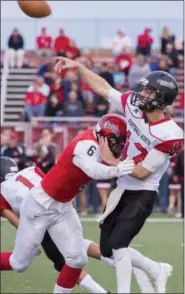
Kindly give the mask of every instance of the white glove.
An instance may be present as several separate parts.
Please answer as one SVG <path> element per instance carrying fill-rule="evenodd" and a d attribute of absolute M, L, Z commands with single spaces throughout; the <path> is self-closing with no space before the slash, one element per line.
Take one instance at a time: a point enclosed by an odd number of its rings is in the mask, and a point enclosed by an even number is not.
<path fill-rule="evenodd" d="M 134 166 L 134 161 L 130 159 L 127 159 L 123 161 L 117 165 L 118 170 L 117 175 L 119 177 L 126 174 L 131 174 L 133 170 Z"/>

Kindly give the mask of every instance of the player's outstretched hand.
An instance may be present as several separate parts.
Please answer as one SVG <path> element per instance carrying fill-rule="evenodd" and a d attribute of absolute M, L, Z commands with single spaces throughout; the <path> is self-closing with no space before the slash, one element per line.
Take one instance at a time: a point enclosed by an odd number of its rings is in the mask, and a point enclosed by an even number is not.
<path fill-rule="evenodd" d="M 55 57 L 54 60 L 54 71 L 59 74 L 60 74 L 62 70 L 72 69 L 76 69 L 77 68 L 79 64 L 78 62 L 65 57 Z"/>
<path fill-rule="evenodd" d="M 130 159 L 127 158 L 127 159 L 123 161 L 117 165 L 118 169 L 118 177 L 126 174 L 131 174 L 133 172 L 134 166 L 134 161 Z"/>

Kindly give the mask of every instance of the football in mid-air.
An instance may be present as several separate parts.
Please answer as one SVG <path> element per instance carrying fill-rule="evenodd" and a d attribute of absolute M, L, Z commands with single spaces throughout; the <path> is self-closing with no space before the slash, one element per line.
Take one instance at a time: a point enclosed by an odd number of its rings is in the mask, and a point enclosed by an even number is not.
<path fill-rule="evenodd" d="M 18 4 L 21 9 L 24 13 L 30 17 L 37 18 L 41 18 L 49 16 L 51 13 L 52 12 L 50 7 L 47 2 L 48 1 L 43 0 L 39 1 L 35 0 L 31 0 L 27 1 L 20 0 L 19 2 L 18 0 Z"/>

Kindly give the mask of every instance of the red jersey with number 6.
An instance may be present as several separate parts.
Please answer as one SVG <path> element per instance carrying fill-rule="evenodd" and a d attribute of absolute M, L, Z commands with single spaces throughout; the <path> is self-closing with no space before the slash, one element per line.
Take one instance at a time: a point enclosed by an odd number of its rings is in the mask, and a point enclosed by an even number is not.
<path fill-rule="evenodd" d="M 123 109 L 122 110 L 126 118 L 127 124 L 127 141 L 124 148 L 123 157 L 126 158 L 127 156 L 135 161 L 136 164 L 141 164 L 146 157 L 149 152 L 154 149 L 166 154 L 166 162 L 158 170 L 154 172 L 144 181 L 139 180 L 128 175 L 120 178 L 118 182 L 121 187 L 122 185 L 125 189 L 132 190 L 158 190 L 159 182 L 163 174 L 167 168 L 169 163 L 169 158 L 174 154 L 182 149 L 184 141 L 183 138 L 183 130 L 168 116 L 161 120 L 156 122 L 148 122 L 144 113 L 138 107 L 131 105 L 131 97 L 132 91 L 122 94 L 115 90 L 113 90 L 109 98 L 109 102 L 115 105 L 119 110 Z M 154 161 L 158 160 L 158 158 L 153 158 Z"/>
<path fill-rule="evenodd" d="M 99 147 L 98 142 L 94 134 L 93 130 L 88 130 L 83 133 L 75 138 L 71 142 L 62 153 L 59 157 L 57 162 L 53 168 L 48 172 L 42 181 L 41 185 L 45 193 L 55 200 L 62 202 L 67 202 L 73 199 L 79 191 L 81 187 L 89 182 L 92 179 L 87 175 L 78 167 L 74 165 L 73 160 L 73 156 L 76 154 L 83 154 L 89 156 L 93 156 L 91 155 L 97 154 L 95 160 L 99 161 L 98 160 L 98 151 Z"/>

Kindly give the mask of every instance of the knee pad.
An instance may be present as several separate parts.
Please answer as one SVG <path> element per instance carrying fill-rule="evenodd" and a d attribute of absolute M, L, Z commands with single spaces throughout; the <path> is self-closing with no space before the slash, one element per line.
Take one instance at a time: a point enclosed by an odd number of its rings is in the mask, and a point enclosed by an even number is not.
<path fill-rule="evenodd" d="M 67 265 L 73 268 L 81 268 L 85 267 L 88 262 L 88 259 L 87 254 L 84 248 L 82 251 L 75 252 L 72 254 L 69 255 L 71 256 L 66 256 L 65 259 Z"/>
<path fill-rule="evenodd" d="M 29 264 L 27 263 L 20 263 L 16 261 L 12 258 L 12 255 L 10 258 L 10 264 L 13 270 L 19 273 L 26 271 L 29 266 Z"/>

